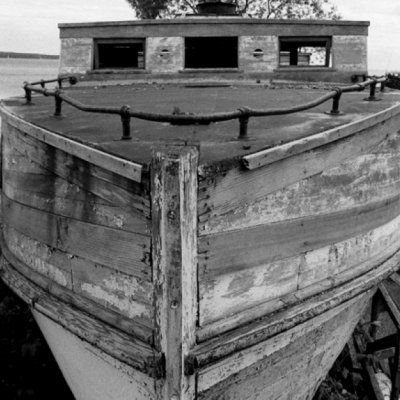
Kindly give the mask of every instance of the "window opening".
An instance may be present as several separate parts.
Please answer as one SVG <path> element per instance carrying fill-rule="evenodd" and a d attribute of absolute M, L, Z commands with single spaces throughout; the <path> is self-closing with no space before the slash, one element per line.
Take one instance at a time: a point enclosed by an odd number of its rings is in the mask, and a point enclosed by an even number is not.
<path fill-rule="evenodd" d="M 144 69 L 144 57 L 145 39 L 99 39 L 95 41 L 95 56 L 94 69 Z"/>
<path fill-rule="evenodd" d="M 253 56 L 256 58 L 262 58 L 264 54 L 263 50 L 258 48 L 259 49 L 255 49 L 253 53 Z"/>
<path fill-rule="evenodd" d="M 280 37 L 280 55 L 279 66 L 284 67 L 292 66 L 307 67 L 332 67 L 331 48 L 331 37 L 286 37 L 284 38 Z"/>
<path fill-rule="evenodd" d="M 238 68 L 238 37 L 187 37 L 185 40 L 185 68 L 192 68 L 196 69 L 207 68 Z"/>

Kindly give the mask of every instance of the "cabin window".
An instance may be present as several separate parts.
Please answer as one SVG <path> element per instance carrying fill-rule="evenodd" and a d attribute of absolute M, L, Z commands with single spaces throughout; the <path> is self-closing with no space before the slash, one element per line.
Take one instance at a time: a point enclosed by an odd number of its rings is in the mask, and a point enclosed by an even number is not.
<path fill-rule="evenodd" d="M 332 67 L 331 52 L 331 43 L 332 41 L 330 37 L 280 37 L 280 52 L 279 67 Z"/>
<path fill-rule="evenodd" d="M 99 39 L 95 41 L 95 52 L 94 69 L 144 69 L 144 59 L 145 39 Z"/>
<path fill-rule="evenodd" d="M 238 37 L 187 37 L 185 40 L 185 68 L 202 69 L 206 69 L 210 68 L 214 69 L 219 68 L 238 68 Z"/>

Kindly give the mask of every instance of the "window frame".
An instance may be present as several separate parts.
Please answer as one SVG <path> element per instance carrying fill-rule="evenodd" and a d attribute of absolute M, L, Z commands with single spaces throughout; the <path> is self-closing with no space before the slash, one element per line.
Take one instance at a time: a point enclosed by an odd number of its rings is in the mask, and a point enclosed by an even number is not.
<path fill-rule="evenodd" d="M 278 69 L 293 68 L 297 68 L 314 69 L 321 68 L 328 69 L 334 67 L 330 63 L 331 58 L 332 54 L 332 36 L 279 36 L 278 63 Z M 314 45 L 307 45 L 307 43 L 321 43 L 321 47 L 325 47 L 325 63 L 320 65 L 307 65 L 291 64 L 289 59 L 289 65 L 285 65 L 281 64 L 282 43 L 296 43 L 300 44 L 296 47 L 318 47 Z M 305 44 L 301 43 L 304 42 Z"/>
<path fill-rule="evenodd" d="M 93 71 L 105 71 L 109 70 L 124 71 L 134 70 L 135 71 L 141 71 L 146 69 L 146 38 L 95 38 L 93 44 L 94 48 L 93 55 Z M 139 66 L 139 62 L 137 67 L 132 66 L 124 67 L 100 67 L 100 56 L 99 45 L 105 45 L 132 44 L 136 44 L 138 43 L 142 44 L 143 48 L 143 67 Z"/>

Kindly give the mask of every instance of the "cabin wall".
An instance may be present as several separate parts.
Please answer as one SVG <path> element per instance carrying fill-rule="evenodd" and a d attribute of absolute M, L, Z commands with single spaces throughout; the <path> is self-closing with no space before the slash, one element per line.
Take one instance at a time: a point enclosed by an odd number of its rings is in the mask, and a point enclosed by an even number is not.
<path fill-rule="evenodd" d="M 147 39 L 146 54 L 146 65 L 148 69 L 155 73 L 177 73 L 184 68 L 184 41 L 182 37 L 150 37 Z"/>
<path fill-rule="evenodd" d="M 86 74 L 85 78 L 89 80 L 119 79 L 140 80 L 151 78 L 188 79 L 210 77 L 217 79 L 231 79 L 246 78 L 269 79 L 274 78 L 319 81 L 337 81 L 350 82 L 352 75 L 367 74 L 366 43 L 369 23 L 349 21 L 276 21 L 242 18 L 229 19 L 202 18 L 180 18 L 172 20 L 142 21 L 106 23 L 60 24 L 61 54 L 60 74 L 77 73 Z M 238 67 L 209 69 L 185 68 L 185 37 L 222 37 L 238 37 Z M 303 39 L 307 37 L 327 37 L 332 39 L 333 65 L 324 64 L 320 67 L 299 65 L 288 66 L 280 66 L 280 45 L 278 40 L 282 37 L 298 37 Z M 130 38 L 145 40 L 145 65 L 107 70 L 96 69 L 94 61 L 96 49 L 94 45 L 95 39 L 125 40 Z"/>
<path fill-rule="evenodd" d="M 84 74 L 93 68 L 93 40 L 89 38 L 67 38 L 65 39 L 61 39 L 60 68 L 59 70 L 60 74 Z"/>
<path fill-rule="evenodd" d="M 248 72 L 271 72 L 278 67 L 278 60 L 277 56 L 279 53 L 279 41 L 277 36 L 241 36 L 239 39 L 239 69 Z M 261 50 L 261 55 L 259 50 Z"/>
<path fill-rule="evenodd" d="M 345 72 L 352 71 L 362 72 L 368 70 L 367 61 L 367 37 L 363 36 L 338 36 L 333 36 L 333 66 L 339 71 Z"/>

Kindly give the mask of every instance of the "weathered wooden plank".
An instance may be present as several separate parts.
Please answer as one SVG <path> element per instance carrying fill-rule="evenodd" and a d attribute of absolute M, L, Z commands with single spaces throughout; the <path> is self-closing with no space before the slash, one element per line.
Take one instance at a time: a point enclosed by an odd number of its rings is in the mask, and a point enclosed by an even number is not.
<path fill-rule="evenodd" d="M 107 202 L 74 184 L 70 183 L 65 180 L 54 175 L 37 174 L 16 172 L 5 169 L 4 174 L 4 178 L 3 193 L 9 198 L 20 203 L 46 212 L 95 224 L 122 230 L 146 235 L 150 235 L 150 219 L 141 213 L 134 210 L 111 205 Z"/>
<path fill-rule="evenodd" d="M 300 400 L 312 398 L 321 381 L 325 376 L 339 354 L 356 323 L 365 304 L 359 303 L 349 309 L 346 309 L 334 317 L 299 337 L 295 337 L 283 348 L 239 372 L 218 383 L 204 392 L 199 393 L 199 399 L 217 399 L 222 398 L 231 400 L 254 399 L 264 400 L 293 399 Z M 307 323 L 312 324 L 313 320 Z"/>
<path fill-rule="evenodd" d="M 81 258 L 55 249 L 28 237 L 5 225 L 3 229 L 9 249 L 15 256 L 29 267 L 57 283 L 85 297 L 106 308 L 114 311 L 139 323 L 149 327 L 153 327 L 153 311 L 152 304 L 153 288 L 151 283 L 136 278 Z"/>
<path fill-rule="evenodd" d="M 392 275 L 391 274 L 390 279 L 394 282 L 400 287 L 400 277 L 398 273 Z"/>
<path fill-rule="evenodd" d="M 165 355 L 166 363 L 166 375 L 164 384 L 159 387 L 159 399 L 171 399 L 194 400 L 196 395 L 195 379 L 193 375 L 186 374 L 184 359 L 195 343 L 195 332 L 197 321 L 197 248 L 197 173 L 198 153 L 195 148 L 183 147 L 154 152 L 152 164 L 152 177 L 153 261 L 154 302 L 155 306 L 156 331 L 155 335 L 156 345 Z"/>
<path fill-rule="evenodd" d="M 400 252 L 396 251 L 393 255 L 389 255 L 382 261 L 368 272 L 364 271 L 360 276 L 349 280 L 347 276 L 343 281 L 332 279 L 330 286 L 320 284 L 300 290 L 293 294 L 274 300 L 275 304 L 265 303 L 211 324 L 199 328 L 197 335 L 198 342 L 205 342 L 204 346 L 210 354 L 206 357 L 215 357 L 222 352 L 236 351 L 243 346 L 248 346 L 251 340 L 257 341 L 269 335 L 273 335 L 310 317 L 331 308 L 334 304 L 338 304 L 358 294 L 375 286 L 400 267 Z M 271 310 L 285 310 L 281 313 L 271 314 Z M 269 326 L 262 327 L 263 322 Z M 214 337 L 218 339 L 209 340 Z M 313 293 L 316 296 L 310 297 Z"/>
<path fill-rule="evenodd" d="M 268 149 L 243 157 L 244 165 L 250 170 L 264 166 L 283 159 L 312 149 L 357 133 L 370 127 L 375 126 L 399 114 L 400 114 L 400 105 L 396 104 L 387 109 L 362 119 L 354 121 L 345 125 L 335 128 L 310 136 Z"/>
<path fill-rule="evenodd" d="M 10 200 L 3 193 L 3 204 L 4 222 L 21 233 L 47 245 L 73 255 L 79 256 L 89 260 L 146 280 L 151 280 L 151 271 L 149 258 L 150 252 L 150 239 L 146 236 L 87 223 L 81 221 L 63 217 L 41 211 Z"/>
<path fill-rule="evenodd" d="M 265 361 L 275 353 L 286 348 L 297 341 L 300 341 L 302 337 L 313 335 L 318 336 L 317 332 L 324 332 L 320 345 L 324 349 L 331 346 L 330 341 L 338 342 L 337 337 L 331 338 L 332 331 L 326 331 L 324 325 L 329 324 L 329 321 L 336 319 L 339 315 L 349 313 L 342 319 L 341 334 L 340 336 L 344 346 L 352 332 L 361 315 L 361 310 L 365 308 L 367 304 L 365 300 L 370 297 L 371 293 L 366 294 L 362 294 L 322 314 L 307 321 L 297 325 L 291 329 L 259 343 L 256 345 L 243 350 L 209 366 L 199 372 L 198 383 L 198 388 L 199 392 L 203 392 L 222 381 L 226 381 L 229 377 L 257 364 L 263 360 Z M 292 364 L 287 364 L 293 353 L 287 350 L 281 353 L 281 357 L 286 359 L 286 369 L 293 369 Z M 301 352 L 305 350 L 295 345 L 297 352 Z M 313 352 L 311 350 L 309 355 L 304 357 L 312 357 Z M 266 382 L 261 382 L 258 384 L 264 386 Z M 251 398 L 250 394 L 243 398 Z M 341 346 L 336 350 L 340 352 Z M 334 363 L 334 357 L 330 362 Z M 227 397 L 230 399 L 235 397 Z M 265 387 L 264 390 L 269 389 Z"/>
<path fill-rule="evenodd" d="M 322 172 L 349 159 L 353 159 L 357 156 L 370 151 L 397 131 L 400 120 L 400 114 L 388 120 L 383 122 L 376 126 L 368 128 L 359 133 L 273 163 L 267 166 L 250 171 L 242 168 L 234 163 L 225 167 L 221 165 L 216 165 L 200 171 L 203 178 L 199 185 L 199 215 L 202 222 L 231 213 L 247 204 L 259 201 L 269 194 L 309 177 Z"/>
<path fill-rule="evenodd" d="M 111 172 L 75 157 L 70 154 L 52 147 L 29 136 L 25 136 L 16 129 L 12 127 L 8 127 L 6 134 L 9 138 L 13 150 L 37 164 L 47 171 L 56 175 L 103 199 L 112 205 L 134 210 L 142 213 L 148 217 L 150 213 L 150 203 L 148 191 L 145 184 L 139 184 L 124 177 Z"/>
<path fill-rule="evenodd" d="M 261 224 L 277 222 L 285 220 L 329 213 L 367 204 L 400 193 L 400 173 L 397 167 L 400 161 L 400 135 L 394 140 L 386 141 L 376 148 L 379 153 L 364 154 L 328 169 L 321 173 L 295 183 L 267 195 L 263 198 L 239 204 L 237 208 L 226 214 L 218 215 L 200 222 L 199 227 L 201 236 L 230 230 L 241 229 Z M 395 154 L 392 149 L 397 150 Z"/>
<path fill-rule="evenodd" d="M 299 266 L 300 262 L 299 257 L 281 260 L 245 270 L 229 273 L 219 276 L 215 276 L 208 279 L 200 279 L 199 284 L 200 303 L 199 304 L 199 320 L 200 326 L 206 325 L 228 316 L 250 309 L 255 306 L 273 299 L 278 298 L 287 294 L 296 292 L 298 285 Z"/>
<path fill-rule="evenodd" d="M 208 278 L 212 276 L 261 265 L 281 259 L 299 255 L 305 252 L 323 247 L 355 236 L 364 232 L 369 231 L 384 224 L 398 216 L 400 212 L 400 197 L 397 195 L 391 198 L 385 199 L 359 207 L 355 207 L 351 209 L 329 214 L 303 218 L 252 227 L 247 229 L 224 232 L 220 234 L 209 235 L 199 238 L 199 267 L 200 279 Z"/>
<path fill-rule="evenodd" d="M 266 265 L 220 276 L 204 281 L 200 281 L 199 287 L 200 293 L 200 327 L 248 310 L 247 316 L 251 316 L 254 308 L 262 304 L 263 314 L 276 311 L 281 307 L 287 306 L 307 297 L 312 296 L 362 275 L 381 263 L 400 248 L 400 216 L 383 226 L 345 241 Z"/>
<path fill-rule="evenodd" d="M 355 268 L 376 264 L 379 259 L 392 252 L 399 247 L 400 239 L 400 217 L 396 217 L 395 219 L 373 230 L 368 231 L 348 240 L 330 245 L 320 249 L 305 253 L 304 257 L 300 265 L 298 287 L 300 289 L 308 286 L 321 280 L 333 277 L 338 274 L 342 274 L 346 271 L 351 273 L 356 272 Z"/>
<path fill-rule="evenodd" d="M 390 291 L 383 281 L 383 283 L 379 286 L 379 291 L 380 291 L 384 299 L 387 306 L 388 310 L 397 329 L 398 330 L 400 330 L 400 310 L 398 306 L 390 294 Z"/>
<path fill-rule="evenodd" d="M 61 135 L 44 129 L 30 123 L 12 114 L 4 108 L 2 110 L 2 117 L 12 126 L 34 138 L 41 141 L 81 159 L 101 167 L 132 180 L 137 182 L 141 182 L 142 172 L 142 165 L 114 156 L 82 143 L 67 138 Z"/>
<path fill-rule="evenodd" d="M 2 253 L 0 272 L 2 278 L 24 301 L 33 306 L 43 299 L 49 300 L 50 310 L 54 307 L 59 307 L 73 311 L 75 320 L 69 329 L 69 318 L 62 311 L 56 320 L 72 332 L 79 331 L 78 336 L 96 345 L 97 336 L 99 340 L 99 348 L 109 347 L 108 354 L 113 348 L 113 336 L 116 341 L 115 351 L 122 350 L 118 337 L 129 335 L 129 343 L 137 350 L 139 363 L 142 354 L 152 350 L 153 338 L 153 333 L 151 329 L 109 310 L 103 308 L 91 301 L 86 299 L 78 294 L 70 291 L 47 278 L 28 267 L 11 253 L 6 244 L 2 242 Z M 116 359 L 120 359 L 125 356 L 121 354 Z"/>

